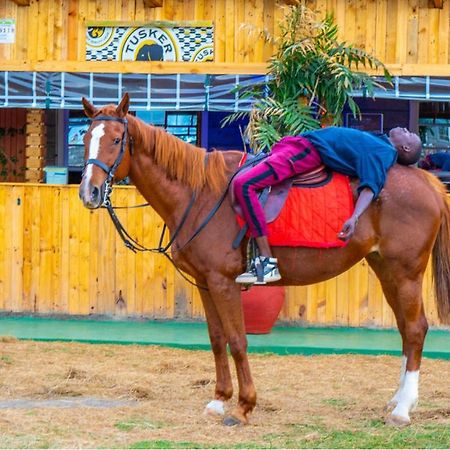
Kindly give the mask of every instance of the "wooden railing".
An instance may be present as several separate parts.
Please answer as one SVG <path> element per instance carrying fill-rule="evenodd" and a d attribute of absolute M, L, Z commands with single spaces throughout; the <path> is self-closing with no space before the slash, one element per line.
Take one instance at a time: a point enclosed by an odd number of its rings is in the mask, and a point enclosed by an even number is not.
<path fill-rule="evenodd" d="M 5 184 L 0 185 L 0 312 L 84 315 L 92 314 L 160 318 L 204 318 L 203 308 L 197 290 L 182 279 L 164 256 L 146 253 L 137 255 L 125 248 L 118 236 L 105 210 L 90 211 L 84 208 L 78 197 L 78 187 L 37 184 Z M 325 324 L 359 326 L 395 326 L 394 316 L 383 296 L 378 280 L 364 261 L 345 273 L 329 281 L 310 286 L 286 288 L 286 301 L 279 319 L 293 321 L 303 321 L 307 324 Z M 147 246 L 157 246 L 163 222 L 151 208 L 142 208 L 118 210 L 118 214 L 131 235 Z M 129 206 L 144 202 L 134 187 L 115 187 L 113 197 L 114 205 Z M 426 274 L 424 286 L 424 299 L 428 320 L 431 325 L 439 325 L 435 306 L 430 269 Z"/>

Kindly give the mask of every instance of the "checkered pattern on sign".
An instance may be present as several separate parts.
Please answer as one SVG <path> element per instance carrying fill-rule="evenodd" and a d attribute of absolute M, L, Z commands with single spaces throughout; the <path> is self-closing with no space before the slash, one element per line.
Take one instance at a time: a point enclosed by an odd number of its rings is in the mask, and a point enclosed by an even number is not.
<path fill-rule="evenodd" d="M 194 27 L 190 28 L 178 27 L 174 27 L 172 30 L 179 44 L 179 52 L 182 61 L 192 61 L 194 55 L 199 48 L 208 45 L 212 46 L 213 40 L 213 27 Z"/>
<path fill-rule="evenodd" d="M 101 48 L 97 48 L 91 47 L 87 44 L 86 53 L 86 60 L 109 61 L 114 61 L 118 60 L 118 50 L 123 37 L 129 28 L 123 27 L 114 27 L 113 32 L 113 37 L 111 41 L 105 46 Z"/>
<path fill-rule="evenodd" d="M 209 46 L 213 47 L 213 27 L 175 27 L 168 29 L 175 37 L 178 44 L 178 53 L 180 56 L 180 61 L 193 61 L 195 53 L 202 47 Z M 96 47 L 92 47 L 87 44 L 86 49 L 86 61 L 115 61 L 119 60 L 119 49 L 123 39 L 124 35 L 133 28 L 121 27 L 114 27 L 112 40 L 105 46 L 100 48 Z"/>

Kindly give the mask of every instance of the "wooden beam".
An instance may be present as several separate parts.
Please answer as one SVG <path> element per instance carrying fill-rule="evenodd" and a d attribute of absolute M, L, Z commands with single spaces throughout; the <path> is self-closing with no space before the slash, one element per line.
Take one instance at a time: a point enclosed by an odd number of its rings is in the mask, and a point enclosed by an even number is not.
<path fill-rule="evenodd" d="M 30 4 L 30 0 L 13 0 L 13 2 L 19 6 L 29 6 Z"/>
<path fill-rule="evenodd" d="M 442 9 L 443 7 L 444 0 L 429 0 L 429 7 L 433 8 L 437 8 Z"/>
<path fill-rule="evenodd" d="M 0 73 L 5 71 L 48 72 L 113 73 L 183 74 L 209 74 L 213 75 L 222 74 L 266 74 L 268 70 L 268 63 L 197 63 L 153 61 L 117 61 L 51 61 L 33 62 L 17 61 L 2 61 L 0 68 Z M 387 69 L 395 76 L 433 76 L 450 77 L 450 64 L 408 64 L 386 64 Z M 366 72 L 372 75 L 383 75 L 381 70 L 376 71 L 366 68 Z"/>
<path fill-rule="evenodd" d="M 144 1 L 144 5 L 147 9 L 148 8 L 162 7 L 163 3 L 163 0 L 143 0 Z"/>

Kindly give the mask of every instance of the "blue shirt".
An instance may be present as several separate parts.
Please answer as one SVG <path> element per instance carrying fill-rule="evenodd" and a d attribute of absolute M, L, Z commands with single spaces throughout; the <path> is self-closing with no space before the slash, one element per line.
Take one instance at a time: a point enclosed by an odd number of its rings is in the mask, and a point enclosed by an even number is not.
<path fill-rule="evenodd" d="M 397 151 L 390 142 L 386 135 L 377 135 L 355 129 L 340 127 L 328 127 L 311 131 L 301 134 L 312 143 L 319 153 L 324 164 L 331 169 L 349 176 L 359 178 L 358 193 L 364 188 L 372 189 L 375 198 L 378 196 L 385 183 L 388 169 L 397 161 Z"/>

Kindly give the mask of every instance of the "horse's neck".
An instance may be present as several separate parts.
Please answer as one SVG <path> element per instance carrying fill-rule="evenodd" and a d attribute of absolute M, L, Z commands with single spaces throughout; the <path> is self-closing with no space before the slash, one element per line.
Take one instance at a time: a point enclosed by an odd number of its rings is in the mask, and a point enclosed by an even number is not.
<path fill-rule="evenodd" d="M 130 172 L 130 178 L 133 182 L 138 190 L 146 200 L 170 228 L 178 223 L 179 217 L 188 201 L 190 194 L 181 192 L 177 182 L 168 179 L 163 171 L 151 161 L 148 157 L 144 163 L 139 163 L 139 156 L 134 164 L 132 161 Z"/>
<path fill-rule="evenodd" d="M 187 187 L 183 187 L 179 182 L 168 177 L 166 171 L 155 163 L 153 156 L 147 151 L 142 148 L 137 147 L 131 160 L 130 171 L 129 175 L 138 190 L 157 213 L 170 228 L 176 226 L 180 219 L 192 195 L 192 191 Z"/>
<path fill-rule="evenodd" d="M 170 171 L 155 161 L 155 150 L 143 147 L 159 144 L 159 139 L 167 140 L 169 144 L 168 152 L 172 151 L 169 146 L 184 143 L 177 138 L 168 134 L 162 130 L 157 131 L 152 127 L 139 122 L 132 122 L 133 128 L 139 126 L 141 132 L 150 134 L 144 137 L 140 146 L 136 144 L 135 153 L 131 160 L 130 177 L 140 192 L 162 218 L 169 227 L 177 225 L 192 197 L 193 188 L 187 183 L 174 179 L 174 175 L 168 172 Z M 226 167 L 236 168 L 242 154 L 238 152 L 225 152 L 223 156 Z M 183 153 L 179 150 L 173 156 L 188 165 L 193 164 L 189 167 L 194 175 L 199 164 L 207 164 L 208 161 L 184 159 Z M 193 145 L 183 149 L 187 152 L 194 151 Z M 171 161 L 165 164 L 171 165 L 175 162 Z M 184 177 L 186 173 L 182 171 Z M 198 190 L 202 190 L 201 185 Z"/>

